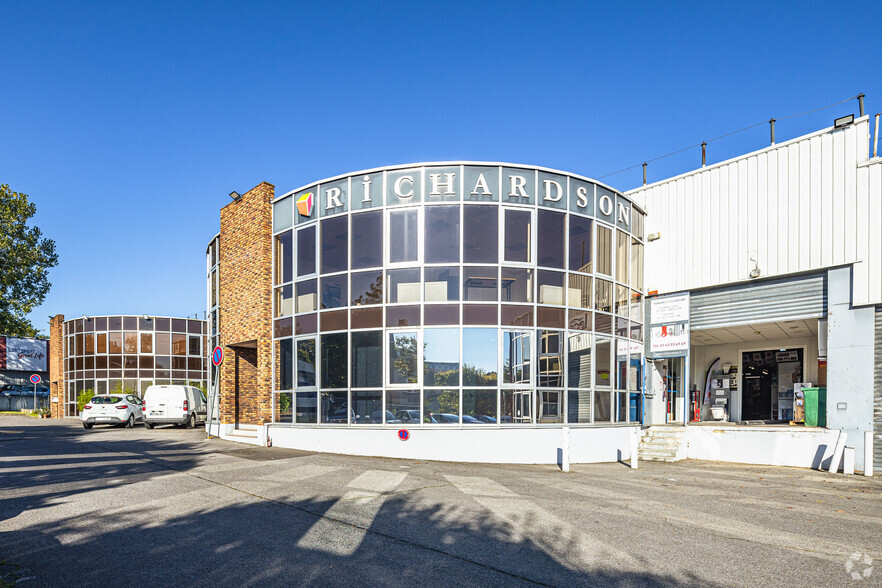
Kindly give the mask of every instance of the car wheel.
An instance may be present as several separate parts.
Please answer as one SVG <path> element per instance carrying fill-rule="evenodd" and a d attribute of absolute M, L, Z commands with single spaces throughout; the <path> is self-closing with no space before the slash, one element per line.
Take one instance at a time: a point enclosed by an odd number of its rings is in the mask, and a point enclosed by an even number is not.
<path fill-rule="evenodd" d="M 83 427 L 88 430 L 91 429 L 93 425 L 89 423 L 85 422 L 83 422 Z"/>
<path fill-rule="evenodd" d="M 196 421 L 195 414 L 191 414 L 186 424 L 187 429 L 191 429 L 195 428 Z"/>
<path fill-rule="evenodd" d="M 154 428 L 154 425 L 150 423 L 145 422 L 145 427 L 149 430 Z"/>
<path fill-rule="evenodd" d="M 130 414 L 126 422 L 126 428 L 132 428 L 134 427 L 135 419 L 133 414 Z"/>

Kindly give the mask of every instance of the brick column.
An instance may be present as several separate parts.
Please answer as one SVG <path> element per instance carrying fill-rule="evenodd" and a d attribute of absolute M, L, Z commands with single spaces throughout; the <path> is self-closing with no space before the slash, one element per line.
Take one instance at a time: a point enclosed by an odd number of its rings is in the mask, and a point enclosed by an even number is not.
<path fill-rule="evenodd" d="M 50 409 L 52 418 L 64 418 L 65 395 L 66 395 L 64 375 L 64 342 L 63 331 L 64 315 L 58 314 L 50 319 L 50 335 L 48 360 L 49 364 Z"/>
<path fill-rule="evenodd" d="M 220 342 L 225 348 L 225 358 L 220 371 L 219 410 L 221 424 L 235 423 L 237 406 L 239 424 L 260 424 L 271 421 L 272 269 L 272 203 L 275 187 L 265 181 L 221 209 L 219 260 L 219 278 L 218 307 Z"/>

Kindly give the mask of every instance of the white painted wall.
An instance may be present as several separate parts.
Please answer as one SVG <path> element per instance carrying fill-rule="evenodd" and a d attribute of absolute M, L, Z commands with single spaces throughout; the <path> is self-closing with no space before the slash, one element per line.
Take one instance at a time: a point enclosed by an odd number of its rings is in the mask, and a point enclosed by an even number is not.
<path fill-rule="evenodd" d="M 882 159 L 869 160 L 869 117 L 862 117 L 846 129 L 835 131 L 829 128 L 720 163 L 630 191 L 626 194 L 647 211 L 646 234 L 661 232 L 661 239 L 646 243 L 646 289 L 666 293 L 749 280 L 748 275 L 754 266 L 749 257 L 755 256 L 764 277 L 777 276 L 854 263 L 854 305 L 882 304 L 882 179 Z"/>
<path fill-rule="evenodd" d="M 687 457 L 693 459 L 764 465 L 772 465 L 814 468 L 827 468 L 840 432 L 835 430 L 797 428 L 791 429 L 754 427 L 716 426 L 705 425 L 686 427 Z"/>
<path fill-rule="evenodd" d="M 563 428 L 534 428 L 448 429 L 408 429 L 411 435 L 408 441 L 399 440 L 396 429 L 373 429 L 271 426 L 268 433 L 273 446 L 320 452 L 354 455 L 459 462 L 490 463 L 557 464 L 563 438 Z M 631 438 L 640 434 L 638 426 L 569 428 L 570 463 L 588 463 L 611 462 L 630 459 Z"/>

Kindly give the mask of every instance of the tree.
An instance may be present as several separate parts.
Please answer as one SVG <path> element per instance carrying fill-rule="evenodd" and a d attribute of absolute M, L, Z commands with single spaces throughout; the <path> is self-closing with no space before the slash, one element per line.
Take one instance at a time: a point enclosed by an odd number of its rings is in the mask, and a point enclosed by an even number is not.
<path fill-rule="evenodd" d="M 51 286 L 48 280 L 48 270 L 58 264 L 54 240 L 43 238 L 39 227 L 28 227 L 26 222 L 36 214 L 36 206 L 30 203 L 26 194 L 11 191 L 8 185 L 4 184 L 0 186 L 0 333 L 12 336 L 34 337 L 38 332 L 25 316 L 42 303 Z"/>

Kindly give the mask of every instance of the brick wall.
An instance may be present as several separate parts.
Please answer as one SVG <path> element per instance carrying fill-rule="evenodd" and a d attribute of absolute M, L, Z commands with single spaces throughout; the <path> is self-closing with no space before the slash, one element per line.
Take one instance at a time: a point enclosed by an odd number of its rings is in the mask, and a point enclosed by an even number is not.
<path fill-rule="evenodd" d="M 235 423 L 238 408 L 238 422 L 244 424 L 260 424 L 271 421 L 271 389 L 272 267 L 272 203 L 275 187 L 265 181 L 221 209 L 219 260 L 219 324 L 220 342 L 225 350 L 225 358 L 220 371 L 219 406 L 221 423 Z"/>
<path fill-rule="evenodd" d="M 50 407 L 52 418 L 60 418 L 64 416 L 64 410 L 66 394 L 64 376 L 64 340 L 63 333 L 64 315 L 58 314 L 50 319 L 49 367 Z"/>

